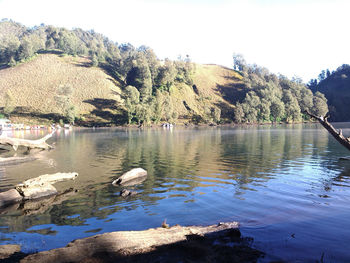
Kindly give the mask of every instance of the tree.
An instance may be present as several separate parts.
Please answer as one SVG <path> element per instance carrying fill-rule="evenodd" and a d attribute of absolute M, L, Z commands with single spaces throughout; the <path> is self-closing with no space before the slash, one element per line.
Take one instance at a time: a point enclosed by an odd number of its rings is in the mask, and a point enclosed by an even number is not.
<path fill-rule="evenodd" d="M 73 104 L 72 97 L 74 91 L 72 87 L 69 85 L 61 85 L 58 89 L 55 98 L 57 105 L 57 106 L 61 108 L 61 112 L 66 119 L 67 123 L 74 124 L 75 119 L 77 110 L 76 111 L 76 106 Z"/>
<path fill-rule="evenodd" d="M 220 122 L 221 114 L 221 109 L 216 106 L 215 106 L 211 108 L 211 116 L 214 122 L 218 124 Z"/>
<path fill-rule="evenodd" d="M 238 71 L 246 71 L 247 69 L 247 64 L 242 54 L 234 53 L 233 56 L 234 69 Z"/>
<path fill-rule="evenodd" d="M 317 116 L 325 116 L 328 111 L 327 100 L 323 94 L 319 92 L 316 92 L 314 97 L 313 98 L 313 105 L 314 103 L 312 110 L 312 114 L 316 115 Z"/>
<path fill-rule="evenodd" d="M 244 116 L 245 116 L 243 108 L 241 104 L 239 103 L 238 102 L 234 110 L 234 120 L 238 123 L 242 123 L 244 120 Z"/>
<path fill-rule="evenodd" d="M 270 112 L 271 110 L 271 115 L 274 121 L 276 122 L 281 120 L 285 112 L 285 108 L 283 102 L 280 100 L 276 100 L 271 103 Z"/>
<path fill-rule="evenodd" d="M 8 116 L 13 112 L 15 108 L 14 97 L 11 91 L 9 90 L 7 90 L 5 94 L 5 100 L 4 113 L 7 117 Z"/>
<path fill-rule="evenodd" d="M 154 109 L 154 121 L 155 123 L 159 123 L 160 122 L 163 115 L 163 104 L 164 100 L 162 95 L 160 91 L 158 90 L 157 89 L 153 105 Z"/>
<path fill-rule="evenodd" d="M 134 116 L 136 116 L 137 105 L 139 104 L 140 100 L 140 94 L 138 90 L 134 87 L 129 85 L 129 86 L 126 87 L 124 92 L 125 94 L 125 106 L 127 111 L 128 117 L 128 124 L 130 124 L 131 123 Z"/>
<path fill-rule="evenodd" d="M 319 81 L 321 82 L 322 81 L 326 78 L 326 74 L 325 70 L 322 70 L 318 77 Z"/>

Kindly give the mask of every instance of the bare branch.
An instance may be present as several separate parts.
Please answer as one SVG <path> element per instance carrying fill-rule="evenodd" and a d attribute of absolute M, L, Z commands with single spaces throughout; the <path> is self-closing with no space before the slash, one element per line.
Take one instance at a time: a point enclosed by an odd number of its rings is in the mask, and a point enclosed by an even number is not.
<path fill-rule="evenodd" d="M 324 117 L 320 117 L 312 114 L 307 111 L 304 112 L 313 118 L 317 119 L 324 128 L 341 144 L 349 150 L 350 150 L 350 137 L 346 138 L 343 136 L 342 131 L 340 128 L 338 132 L 327 120 L 330 114 L 326 113 L 328 114 Z"/>

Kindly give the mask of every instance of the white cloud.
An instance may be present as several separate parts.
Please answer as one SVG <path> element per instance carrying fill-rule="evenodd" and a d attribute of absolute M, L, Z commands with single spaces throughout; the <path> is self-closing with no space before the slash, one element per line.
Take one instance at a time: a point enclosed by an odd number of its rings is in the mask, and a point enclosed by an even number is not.
<path fill-rule="evenodd" d="M 123 1 L 101 0 L 97 1 L 67 0 L 56 1 L 46 0 L 1 0 L 0 5 L 0 18 L 10 18 L 29 26 L 33 26 L 42 23 L 71 28 L 78 27 L 85 29 L 93 29 L 120 43 L 129 42 L 136 46 L 143 44 L 152 47 L 161 58 L 166 57 L 175 58 L 180 54 L 189 54 L 194 61 L 202 63 L 214 63 L 228 66 L 232 65 L 232 52 L 239 52 L 243 54 L 248 62 L 265 66 L 275 73 L 279 72 L 290 77 L 294 75 L 301 76 L 306 81 L 317 76 L 321 70 L 327 68 L 334 69 L 344 63 L 350 63 L 350 54 L 347 50 L 349 46 L 350 39 L 347 33 L 349 3 L 345 1 L 206 1 L 183 1 L 159 0 L 147 1 L 135 0 Z"/>

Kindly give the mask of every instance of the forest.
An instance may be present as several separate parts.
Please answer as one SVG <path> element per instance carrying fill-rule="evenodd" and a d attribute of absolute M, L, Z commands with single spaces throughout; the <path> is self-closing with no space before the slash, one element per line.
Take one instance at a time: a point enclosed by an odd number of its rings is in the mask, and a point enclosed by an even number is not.
<path fill-rule="evenodd" d="M 72 30 L 42 24 L 34 27 L 29 28 L 10 20 L 1 20 L 0 25 L 0 68 L 14 67 L 27 62 L 39 54 L 49 53 L 89 57 L 89 67 L 99 67 L 108 72 L 122 89 L 124 102 L 122 106 L 125 113 L 125 124 L 133 123 L 146 125 L 163 121 L 176 123 L 179 115 L 173 105 L 173 99 L 170 92 L 172 87 L 182 84 L 195 89 L 193 78 L 196 71 L 196 64 L 192 62 L 189 56 L 181 57 L 174 61 L 168 59 L 160 60 L 152 49 L 145 46 L 135 47 L 128 43 L 119 44 L 92 30 L 86 31 L 77 28 Z M 233 70 L 240 74 L 243 81 L 240 85 L 243 95 L 230 100 L 232 111 L 226 119 L 221 118 L 222 107 L 218 106 L 206 106 L 206 98 L 202 96 L 197 99 L 203 102 L 203 110 L 198 117 L 188 120 L 197 123 L 222 123 L 227 122 L 246 123 L 299 122 L 310 118 L 303 112 L 308 111 L 318 116 L 323 116 L 328 112 L 327 99 L 319 90 L 311 89 L 299 79 L 289 79 L 284 76 L 270 73 L 268 69 L 255 65 L 248 64 L 240 54 L 233 54 Z M 72 92 L 69 87 L 63 87 L 57 96 L 57 100 L 62 102 L 63 114 L 66 121 L 73 122 L 77 117 L 73 105 L 68 98 Z M 7 106 L 2 104 L 5 115 L 9 115 Z M 7 92 L 4 96 L 9 96 Z"/>

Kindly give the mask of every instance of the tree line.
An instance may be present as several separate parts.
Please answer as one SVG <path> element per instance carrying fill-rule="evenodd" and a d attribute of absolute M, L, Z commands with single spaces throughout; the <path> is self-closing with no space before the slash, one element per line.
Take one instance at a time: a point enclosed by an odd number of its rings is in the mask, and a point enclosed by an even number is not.
<path fill-rule="evenodd" d="M 167 59 L 163 61 L 159 60 L 154 52 L 151 48 L 145 46 L 141 46 L 137 48 L 130 44 L 117 44 L 101 34 L 97 33 L 92 30 L 86 31 L 79 29 L 70 30 L 52 26 L 42 25 L 29 28 L 10 20 L 3 19 L 0 23 L 0 66 L 8 66 L 12 67 L 31 58 L 39 53 L 54 52 L 58 52 L 74 56 L 89 56 L 91 60 L 90 66 L 101 67 L 108 71 L 120 84 L 123 90 L 130 122 L 153 122 L 165 117 L 160 113 L 159 108 L 167 107 L 167 110 L 171 112 L 171 106 L 172 104 L 169 92 L 172 86 L 176 83 L 184 83 L 188 85 L 193 85 L 192 77 L 195 71 L 195 66 L 191 61 L 189 56 L 181 57 L 174 61 Z M 169 116 L 165 116 L 169 120 L 177 116 L 173 113 Z M 134 96 L 135 93 L 139 93 L 137 101 Z M 148 107 L 151 103 L 154 107 Z M 130 103 L 133 104 L 131 108 Z"/>
<path fill-rule="evenodd" d="M 29 28 L 10 20 L 1 20 L 0 25 L 0 66 L 12 66 L 30 59 L 38 53 L 53 52 L 75 56 L 88 56 L 91 61 L 90 66 L 103 68 L 120 83 L 123 91 L 124 103 L 123 107 L 126 111 L 128 123 L 148 124 L 162 121 L 173 122 L 179 117 L 175 108 L 171 94 L 172 87 L 180 83 L 192 86 L 195 66 L 187 55 L 184 59 L 180 57 L 175 61 L 167 59 L 163 61 L 159 60 L 151 48 L 143 46 L 137 48 L 130 44 L 119 44 L 92 30 L 86 31 L 79 29 L 70 30 L 52 26 L 42 25 Z M 310 118 L 302 112 L 306 110 L 318 116 L 323 115 L 328 111 L 326 98 L 319 92 L 314 93 L 298 79 L 290 80 L 284 76 L 272 74 L 266 68 L 248 64 L 240 54 L 233 55 L 234 69 L 242 75 L 246 92 L 244 99 L 236 103 L 231 117 L 237 123 L 277 122 L 281 121 L 290 122 L 295 122 Z M 74 121 L 74 108 L 71 104 L 70 97 L 71 91 L 67 96 L 65 88 L 58 88 L 57 101 L 61 102 L 67 120 Z M 202 97 L 204 107 L 202 121 L 207 122 L 220 122 L 220 108 L 211 106 Z M 329 75 L 327 70 L 324 75 Z"/>
<path fill-rule="evenodd" d="M 241 123 L 272 122 L 297 122 L 310 119 L 304 112 L 308 111 L 318 116 L 324 116 L 328 111 L 327 100 L 323 94 L 319 92 L 313 93 L 300 79 L 296 78 L 290 80 L 286 77 L 282 75 L 277 75 L 269 72 L 266 68 L 248 64 L 240 54 L 234 54 L 233 59 L 234 65 L 234 69 L 241 73 L 244 79 L 244 82 L 247 92 L 244 99 L 236 104 L 234 112 L 234 118 L 236 122 Z"/>

